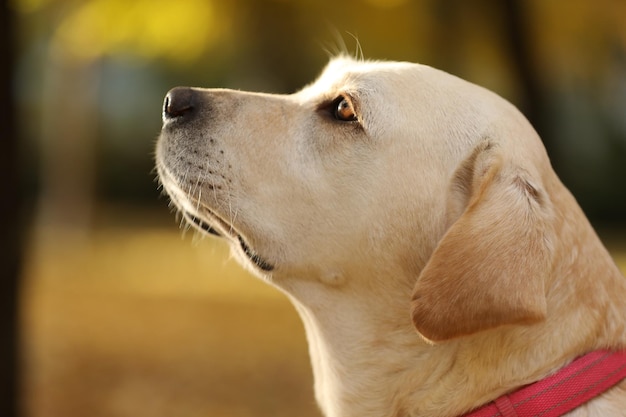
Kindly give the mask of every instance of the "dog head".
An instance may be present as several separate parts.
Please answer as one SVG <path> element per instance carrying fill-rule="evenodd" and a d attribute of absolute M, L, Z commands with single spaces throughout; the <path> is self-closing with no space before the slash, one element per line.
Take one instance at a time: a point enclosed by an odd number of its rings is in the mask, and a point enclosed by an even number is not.
<path fill-rule="evenodd" d="M 163 107 L 163 126 L 156 153 L 158 173 L 165 190 L 185 217 L 201 230 L 227 238 L 241 261 L 259 275 L 288 290 L 295 280 L 317 281 L 326 286 L 343 286 L 374 293 L 391 287 L 411 298 L 413 324 L 424 338 L 433 341 L 445 340 L 506 324 L 532 323 L 545 317 L 545 274 L 550 270 L 552 237 L 552 205 L 545 186 L 554 177 L 540 139 L 525 119 L 513 106 L 489 91 L 432 68 L 411 63 L 365 62 L 341 58 L 333 60 L 315 82 L 293 95 L 274 95 L 218 89 L 175 88 L 168 93 Z"/>

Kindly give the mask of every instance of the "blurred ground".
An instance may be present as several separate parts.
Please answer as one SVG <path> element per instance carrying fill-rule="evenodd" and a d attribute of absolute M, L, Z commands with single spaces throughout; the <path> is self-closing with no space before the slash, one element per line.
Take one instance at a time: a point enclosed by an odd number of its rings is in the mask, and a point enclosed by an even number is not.
<path fill-rule="evenodd" d="M 44 228 L 33 231 L 33 243 L 28 254 L 23 300 L 24 380 L 26 416 L 31 417 L 178 417 L 319 416 L 312 395 L 312 380 L 303 329 L 295 311 L 281 293 L 244 272 L 228 257 L 227 248 L 215 240 L 198 238 L 190 231 L 183 236 L 173 222 L 151 221 L 151 213 L 110 212 L 91 234 L 72 234 L 63 229 Z M 622 269 L 626 270 L 626 248 L 609 237 L 608 241 Z"/>
<path fill-rule="evenodd" d="M 35 241 L 27 258 L 26 284 L 23 293 L 24 386 L 26 415 L 32 417 L 175 417 L 319 416 L 313 399 L 311 374 L 303 329 L 295 311 L 281 293 L 242 271 L 234 261 L 229 261 L 226 247 L 210 238 L 197 238 L 191 230 L 183 238 L 172 220 L 163 226 L 147 224 L 145 214 L 140 213 L 134 226 L 126 213 L 123 224 L 110 217 L 91 235 L 72 235 L 66 231 L 50 229 L 34 231 Z"/>

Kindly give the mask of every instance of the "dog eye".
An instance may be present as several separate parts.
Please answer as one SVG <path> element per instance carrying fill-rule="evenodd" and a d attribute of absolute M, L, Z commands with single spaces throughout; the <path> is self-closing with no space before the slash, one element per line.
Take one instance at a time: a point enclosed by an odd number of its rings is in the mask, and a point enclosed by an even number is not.
<path fill-rule="evenodd" d="M 335 119 L 342 121 L 353 121 L 357 120 L 357 118 L 353 107 L 350 101 L 344 97 L 338 97 L 333 104 L 334 114 Z"/>

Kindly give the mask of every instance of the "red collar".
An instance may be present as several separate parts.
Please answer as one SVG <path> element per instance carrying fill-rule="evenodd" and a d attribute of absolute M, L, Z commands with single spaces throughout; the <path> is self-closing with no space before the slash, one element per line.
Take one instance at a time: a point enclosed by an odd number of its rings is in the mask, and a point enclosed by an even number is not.
<path fill-rule="evenodd" d="M 614 352 L 599 350 L 585 355 L 577 359 L 551 376 L 513 392 L 502 396 L 490 403 L 464 416 L 465 417 L 558 417 L 574 409 L 602 393 L 626 378 L 626 351 Z"/>

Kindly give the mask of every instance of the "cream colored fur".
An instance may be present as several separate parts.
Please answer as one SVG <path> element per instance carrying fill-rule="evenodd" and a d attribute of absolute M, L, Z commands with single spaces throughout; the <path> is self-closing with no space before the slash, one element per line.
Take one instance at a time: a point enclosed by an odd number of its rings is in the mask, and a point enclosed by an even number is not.
<path fill-rule="evenodd" d="M 492 92 L 435 69 L 411 63 L 365 62 L 341 58 L 332 60 L 317 81 L 293 95 L 272 95 L 217 89 L 196 89 L 193 113 L 181 118 L 166 118 L 157 149 L 157 168 L 165 189 L 181 212 L 211 226 L 231 242 L 235 255 L 257 275 L 286 293 L 301 316 L 307 333 L 319 406 L 326 417 L 455 417 L 520 386 L 538 380 L 582 354 L 598 348 L 626 348 L 626 281 L 597 237 L 577 203 L 555 175 L 539 137 L 518 110 Z M 626 382 L 570 414 L 577 417 L 626 416 Z M 334 109 L 342 96 L 347 99 L 357 121 L 335 120 Z M 271 271 L 250 260 L 253 255 L 273 266 Z"/>

